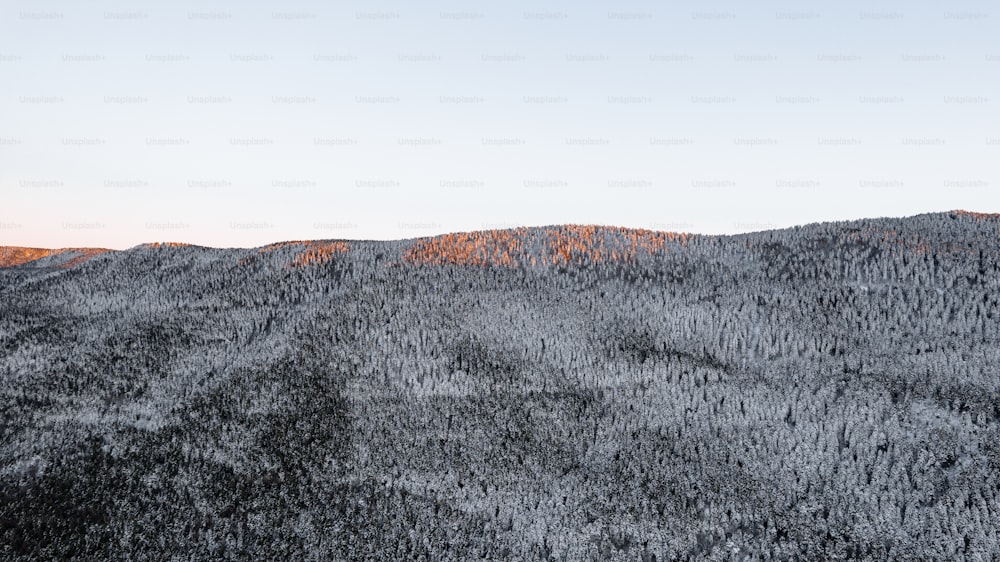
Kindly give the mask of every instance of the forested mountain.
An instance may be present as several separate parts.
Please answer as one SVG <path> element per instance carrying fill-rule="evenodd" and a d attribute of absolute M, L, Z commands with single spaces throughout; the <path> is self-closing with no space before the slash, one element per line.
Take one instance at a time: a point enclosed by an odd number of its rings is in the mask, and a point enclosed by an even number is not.
<path fill-rule="evenodd" d="M 957 212 L 833 223 L 733 236 L 686 235 L 605 227 L 558 226 L 456 234 L 416 240 L 287 242 L 256 249 L 221 249 L 153 243 L 124 251 L 0 249 L 0 282 L 0 559 L 175 560 L 992 560 L 1000 551 L 1000 216 Z"/>

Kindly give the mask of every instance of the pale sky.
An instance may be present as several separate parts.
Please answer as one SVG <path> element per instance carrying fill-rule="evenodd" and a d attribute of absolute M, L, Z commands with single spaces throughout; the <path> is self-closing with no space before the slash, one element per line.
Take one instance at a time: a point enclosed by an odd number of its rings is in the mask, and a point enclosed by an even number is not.
<path fill-rule="evenodd" d="M 822 221 L 964 209 L 998 213 L 1000 174 L 1000 17 L 991 2 L 729 2 L 553 1 L 549 2 L 357 1 L 311 2 L 92 2 L 2 0 L 0 15 L 0 245 L 129 247 L 147 241 L 179 241 L 211 246 L 253 246 L 288 239 L 398 239 L 465 230 L 565 223 L 602 224 L 704 233 L 734 233 Z"/>

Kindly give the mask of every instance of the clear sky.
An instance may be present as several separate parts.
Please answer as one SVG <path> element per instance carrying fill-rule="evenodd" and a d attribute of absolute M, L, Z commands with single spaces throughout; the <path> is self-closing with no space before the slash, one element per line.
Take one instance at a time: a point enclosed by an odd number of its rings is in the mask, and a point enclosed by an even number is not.
<path fill-rule="evenodd" d="M 2 0 L 0 9 L 0 244 L 50 247 L 93 246 L 124 248 L 150 241 L 181 241 L 213 246 L 252 246 L 285 239 L 409 238 L 453 231 L 562 223 L 604 224 L 706 233 L 744 232 L 819 221 L 951 210 L 1000 211 L 1000 17 L 991 1 L 761 1 L 755 2 L 519 1 L 137 2 Z"/>

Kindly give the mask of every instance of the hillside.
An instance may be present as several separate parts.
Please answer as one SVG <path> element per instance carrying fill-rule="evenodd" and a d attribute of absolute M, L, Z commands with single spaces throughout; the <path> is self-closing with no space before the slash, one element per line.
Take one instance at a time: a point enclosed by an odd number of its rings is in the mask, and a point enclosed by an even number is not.
<path fill-rule="evenodd" d="M 589 560 L 986 560 L 1000 556 L 1000 216 L 955 211 L 904 218 L 829 223 L 733 236 L 688 235 L 597 226 L 558 226 L 464 233 L 401 241 L 290 241 L 247 250 L 151 243 L 123 251 L 0 249 L 0 559 L 34 559 Z"/>

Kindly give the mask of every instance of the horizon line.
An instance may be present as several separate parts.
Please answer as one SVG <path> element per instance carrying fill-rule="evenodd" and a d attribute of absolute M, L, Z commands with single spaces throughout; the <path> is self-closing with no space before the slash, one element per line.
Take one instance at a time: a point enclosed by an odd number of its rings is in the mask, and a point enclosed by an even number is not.
<path fill-rule="evenodd" d="M 590 227 L 675 234 L 696 237 L 730 237 L 756 233 L 780 231 L 804 227 L 876 220 L 898 220 L 930 215 L 951 215 L 968 216 L 980 219 L 1000 220 L 1000 213 L 979 212 L 962 209 L 952 209 L 945 211 L 932 211 L 900 216 L 878 216 L 822 221 L 816 221 L 785 226 L 769 225 L 775 228 L 750 229 L 742 232 L 718 234 L 677 230 L 664 230 L 642 227 L 631 227 L 611 224 L 555 223 L 540 225 L 512 225 L 501 228 L 487 228 L 468 230 L 458 230 L 413 237 L 380 239 L 364 238 L 322 238 L 277 240 L 255 246 L 214 246 L 190 242 L 161 240 L 141 242 L 127 247 L 114 248 L 99 246 L 71 246 L 53 247 L 0 243 L 0 248 L 18 248 L 32 250 L 66 251 L 77 250 L 99 250 L 111 252 L 126 251 L 142 247 L 159 246 L 194 247 L 221 250 L 257 249 L 277 244 L 304 243 L 319 241 L 335 241 L 368 243 L 373 242 L 402 242 L 478 232 L 505 231 L 568 227 Z M 751 226 L 764 226 L 770 223 L 733 223 Z"/>

